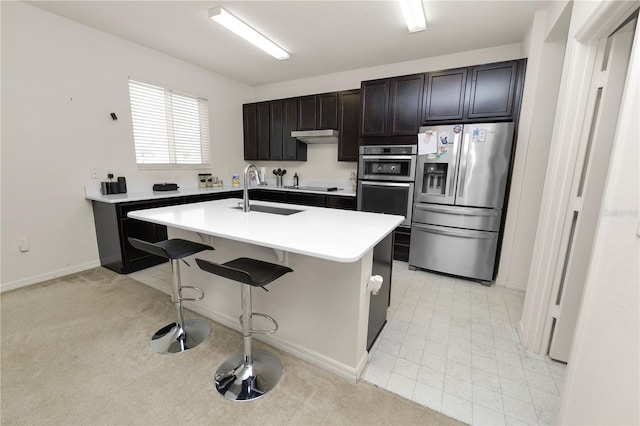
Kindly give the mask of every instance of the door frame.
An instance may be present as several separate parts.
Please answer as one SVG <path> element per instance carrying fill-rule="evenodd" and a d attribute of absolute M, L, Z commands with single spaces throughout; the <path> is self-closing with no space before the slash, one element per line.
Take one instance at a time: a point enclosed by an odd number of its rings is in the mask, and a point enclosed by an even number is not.
<path fill-rule="evenodd" d="M 624 2 L 603 2 L 599 3 L 582 26 L 568 40 L 557 112 L 555 121 L 538 225 L 522 316 L 517 329 L 520 340 L 524 348 L 535 353 L 544 354 L 548 352 L 551 330 L 545 326 L 555 304 L 553 289 L 558 278 L 558 262 L 563 262 L 566 254 L 566 240 L 563 236 L 567 213 L 571 207 L 573 177 L 582 140 L 583 124 L 590 113 L 588 106 L 591 82 L 593 78 L 596 60 L 596 54 L 599 40 L 608 36 L 640 6 L 640 1 Z"/>

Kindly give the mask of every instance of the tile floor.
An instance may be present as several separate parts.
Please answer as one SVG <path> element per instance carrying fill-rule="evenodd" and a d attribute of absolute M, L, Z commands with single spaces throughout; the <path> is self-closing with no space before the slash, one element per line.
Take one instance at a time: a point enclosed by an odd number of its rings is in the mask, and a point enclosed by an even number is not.
<path fill-rule="evenodd" d="M 394 261 L 392 293 L 387 325 L 371 351 L 369 362 L 363 374 L 362 379 L 471 425 L 551 425 L 553 421 L 564 374 L 565 366 L 546 357 L 526 352 L 519 345 L 515 329 L 522 312 L 524 293 L 495 286 L 485 287 L 477 283 L 432 274 L 422 271 L 410 271 L 406 262 Z M 170 294 L 170 271 L 167 263 L 133 273 L 128 276 Z"/>
<path fill-rule="evenodd" d="M 564 374 L 565 366 L 546 357 L 526 352 L 519 345 L 515 329 L 522 312 L 524 293 L 495 286 L 485 287 L 477 283 L 437 275 L 421 271 L 409 271 L 407 263 L 394 261 L 392 293 L 387 325 L 370 353 L 370 361 L 363 374 L 363 379 L 454 418 L 473 425 L 552 425 Z"/>

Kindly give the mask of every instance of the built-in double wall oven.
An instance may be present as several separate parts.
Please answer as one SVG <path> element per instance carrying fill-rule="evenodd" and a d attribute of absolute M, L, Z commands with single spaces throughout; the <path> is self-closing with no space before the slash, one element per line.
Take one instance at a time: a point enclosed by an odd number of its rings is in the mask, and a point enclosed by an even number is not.
<path fill-rule="evenodd" d="M 357 200 L 357 210 L 362 211 L 402 215 L 405 219 L 401 226 L 410 227 L 413 204 L 417 145 L 396 145 L 390 146 L 376 145 L 374 146 L 361 146 L 359 152 Z"/>

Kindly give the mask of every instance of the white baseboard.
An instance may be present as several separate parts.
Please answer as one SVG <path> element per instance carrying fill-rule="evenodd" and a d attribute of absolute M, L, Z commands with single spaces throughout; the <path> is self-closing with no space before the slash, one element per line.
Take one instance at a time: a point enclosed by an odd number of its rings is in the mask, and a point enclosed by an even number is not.
<path fill-rule="evenodd" d="M 28 286 L 52 279 L 98 267 L 100 266 L 100 261 L 93 261 L 87 263 L 38 275 L 25 278 L 16 281 L 5 283 L 0 283 L 0 293 Z"/>
<path fill-rule="evenodd" d="M 365 352 L 358 365 L 354 368 L 329 358 L 321 354 L 301 347 L 291 342 L 283 340 L 277 338 L 277 335 L 256 335 L 254 338 L 277 348 L 294 356 L 346 379 L 356 384 L 356 382 L 367 362 L 367 352 Z M 190 302 L 185 302 L 184 307 L 207 317 L 221 324 L 237 331 L 241 332 L 241 328 L 237 317 L 232 318 L 218 314 L 196 303 Z"/>

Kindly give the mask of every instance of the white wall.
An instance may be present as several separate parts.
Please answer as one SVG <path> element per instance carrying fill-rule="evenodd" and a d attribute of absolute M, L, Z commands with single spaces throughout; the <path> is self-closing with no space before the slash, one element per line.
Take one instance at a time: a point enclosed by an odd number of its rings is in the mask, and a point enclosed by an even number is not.
<path fill-rule="evenodd" d="M 544 10 L 536 13 L 530 30 L 527 37 L 523 42 L 524 56 L 528 56 L 527 69 L 514 163 L 500 264 L 496 284 L 520 290 L 526 290 L 537 226 L 551 139 L 558 93 L 560 83 L 566 40 L 548 41 L 548 31 L 549 21 L 558 18 Z"/>
<path fill-rule="evenodd" d="M 603 201 L 590 267 L 567 370 L 558 424 L 617 424 L 640 425 L 640 265 L 640 227 L 639 208 L 640 204 L 639 143 L 640 126 L 638 122 L 640 114 L 640 33 L 637 27 L 626 89 L 622 104 Z"/>
<path fill-rule="evenodd" d="M 83 184 L 90 182 L 89 168 L 97 168 L 103 180 L 108 170 L 127 177 L 128 181 L 195 180 L 198 171 L 141 171 L 136 168 L 131 125 L 127 79 L 130 75 L 209 98 L 213 172 L 226 177 L 243 165 L 242 104 L 253 97 L 253 88 L 192 65 L 62 18 L 20 2 L 1 2 L 2 68 L 2 272 L 1 283 L 4 290 L 99 265 L 91 203 L 83 198 Z M 31 250 L 25 253 L 17 252 L 16 238 L 29 238 Z M 108 115 L 114 111 L 120 118 L 115 122 Z"/>

